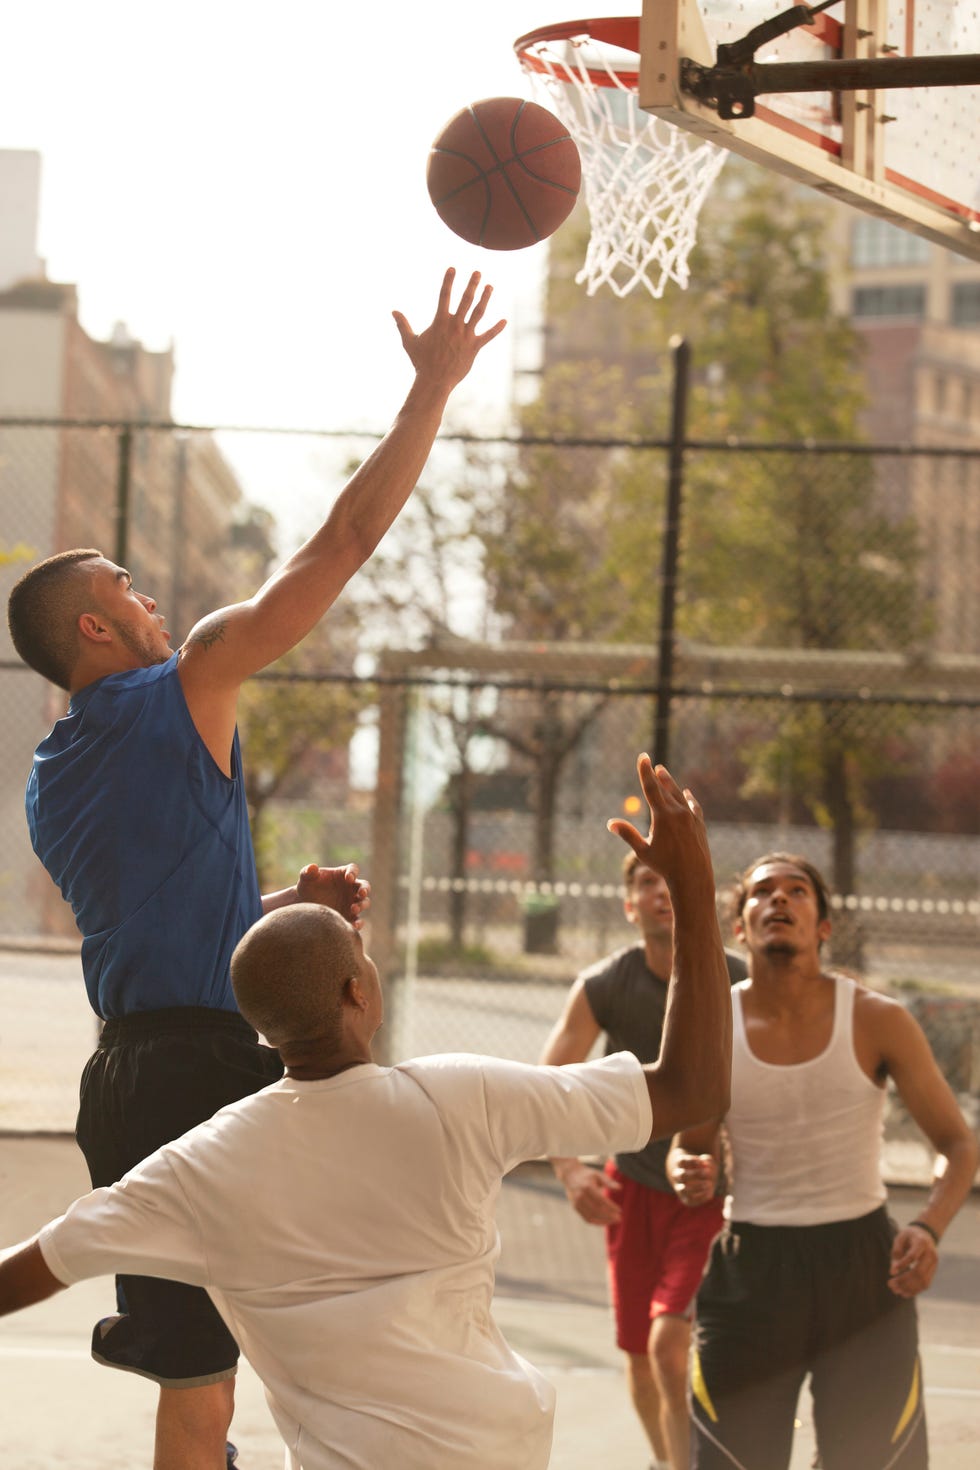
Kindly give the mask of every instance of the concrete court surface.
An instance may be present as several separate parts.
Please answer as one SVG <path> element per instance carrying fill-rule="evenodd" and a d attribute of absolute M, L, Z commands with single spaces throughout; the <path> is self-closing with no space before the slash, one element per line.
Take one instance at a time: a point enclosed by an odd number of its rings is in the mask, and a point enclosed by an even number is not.
<path fill-rule="evenodd" d="M 649 1454 L 626 1398 L 606 1304 L 601 1234 L 575 1218 L 544 1165 L 526 1165 L 506 1182 L 497 1213 L 504 1245 L 498 1272 L 496 1316 L 512 1344 L 546 1373 L 559 1391 L 552 1470 L 646 1470 Z M 85 1282 L 23 1314 L 0 1321 L 0 1468 L 7 1470 L 150 1470 L 155 1391 L 145 1380 L 97 1367 L 87 1355 L 91 1324 L 113 1308 L 110 1281 Z M 933 1470 L 977 1470 L 980 1450 L 980 1197 L 973 1195 L 946 1237 L 938 1279 L 920 1307 Z M 13 1243 L 59 1212 L 87 1183 L 80 1157 L 69 1138 L 0 1136 L 0 1246 Z M 241 1470 L 279 1470 L 283 1455 L 256 1377 L 244 1363 L 239 1374 L 234 1438 L 241 1448 Z M 813 1453 L 805 1389 L 791 1470 L 806 1470 Z M 891 1204 L 898 1219 L 912 1219 L 923 1198 L 917 1190 L 898 1190 Z M 231 1228 L 248 1228 L 245 1215 Z"/>

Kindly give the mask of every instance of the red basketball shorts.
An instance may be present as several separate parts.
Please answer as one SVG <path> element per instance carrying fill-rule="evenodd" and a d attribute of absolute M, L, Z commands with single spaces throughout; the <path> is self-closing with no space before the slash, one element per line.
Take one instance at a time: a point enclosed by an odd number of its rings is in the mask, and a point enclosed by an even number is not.
<path fill-rule="evenodd" d="M 621 1187 L 610 1194 L 623 1211 L 620 1221 L 605 1228 L 609 1279 L 619 1349 L 636 1356 L 646 1353 L 652 1321 L 663 1314 L 690 1319 L 711 1243 L 723 1226 L 722 1205 L 720 1198 L 693 1209 L 683 1204 L 675 1194 L 649 1188 L 625 1176 L 609 1161 L 604 1172 Z"/>

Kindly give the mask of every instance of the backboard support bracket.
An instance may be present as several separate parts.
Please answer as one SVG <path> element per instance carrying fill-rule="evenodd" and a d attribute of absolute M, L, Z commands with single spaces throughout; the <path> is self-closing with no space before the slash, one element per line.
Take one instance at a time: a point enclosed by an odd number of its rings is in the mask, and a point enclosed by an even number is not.
<path fill-rule="evenodd" d="M 683 91 L 716 109 L 721 119 L 744 119 L 754 115 L 756 97 L 765 94 L 871 91 L 920 87 L 980 84 L 980 54 L 921 57 L 853 57 L 810 62 L 757 63 L 751 58 L 745 61 L 722 60 L 707 67 L 687 57 L 680 58 L 680 83 Z M 718 47 L 719 58 L 729 48 Z"/>
<path fill-rule="evenodd" d="M 751 160 L 971 258 L 980 260 L 980 212 L 959 213 L 888 178 L 882 164 L 881 135 L 888 122 L 875 102 L 875 92 L 882 88 L 968 85 L 980 82 L 980 55 L 945 57 L 876 57 L 867 55 L 868 26 L 861 12 L 873 7 L 876 0 L 847 0 L 842 57 L 812 62 L 759 63 L 743 60 L 719 66 L 695 0 L 647 0 L 640 19 L 639 107 Z M 770 146 L 772 116 L 763 105 L 755 106 L 756 95 L 810 90 L 838 94 L 841 107 L 842 146 L 839 152 L 822 151 L 784 126 L 778 154 Z M 742 113 L 717 106 L 719 86 L 747 107 Z M 796 6 L 788 15 L 807 10 Z"/>

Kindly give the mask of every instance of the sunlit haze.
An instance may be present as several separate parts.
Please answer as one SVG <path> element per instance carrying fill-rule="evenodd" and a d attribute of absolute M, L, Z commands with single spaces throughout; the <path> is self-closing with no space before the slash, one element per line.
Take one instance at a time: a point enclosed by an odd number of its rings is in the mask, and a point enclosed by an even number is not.
<path fill-rule="evenodd" d="M 437 0 L 415 6 L 343 7 L 320 0 L 286 0 L 271 9 L 207 0 L 149 7 L 115 0 L 54 0 L 9 9 L 0 59 L 0 148 L 39 150 L 42 156 L 39 250 L 50 278 L 78 285 L 81 322 L 92 335 L 106 338 L 120 320 L 148 348 L 176 347 L 175 416 L 182 421 L 321 427 L 384 427 L 407 386 L 410 373 L 389 313 L 401 308 L 416 329 L 428 321 L 444 268 L 479 269 L 498 288 L 491 317 L 520 313 L 520 299 L 534 300 L 546 246 L 510 254 L 485 252 L 456 239 L 435 215 L 424 186 L 428 147 L 447 118 L 467 102 L 489 95 L 531 95 L 512 51 L 514 37 L 547 22 L 575 17 L 553 0 L 497 0 L 483 7 Z M 497 417 L 508 400 L 513 332 L 487 351 L 461 398 L 464 411 Z"/>

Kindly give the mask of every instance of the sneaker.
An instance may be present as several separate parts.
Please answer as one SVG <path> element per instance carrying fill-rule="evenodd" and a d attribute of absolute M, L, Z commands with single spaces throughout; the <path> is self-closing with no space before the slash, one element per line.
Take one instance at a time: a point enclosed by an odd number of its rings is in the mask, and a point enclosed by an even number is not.
<path fill-rule="evenodd" d="M 232 1442 L 226 1442 L 226 1470 L 232 1470 L 238 1459 L 238 1449 Z"/>

